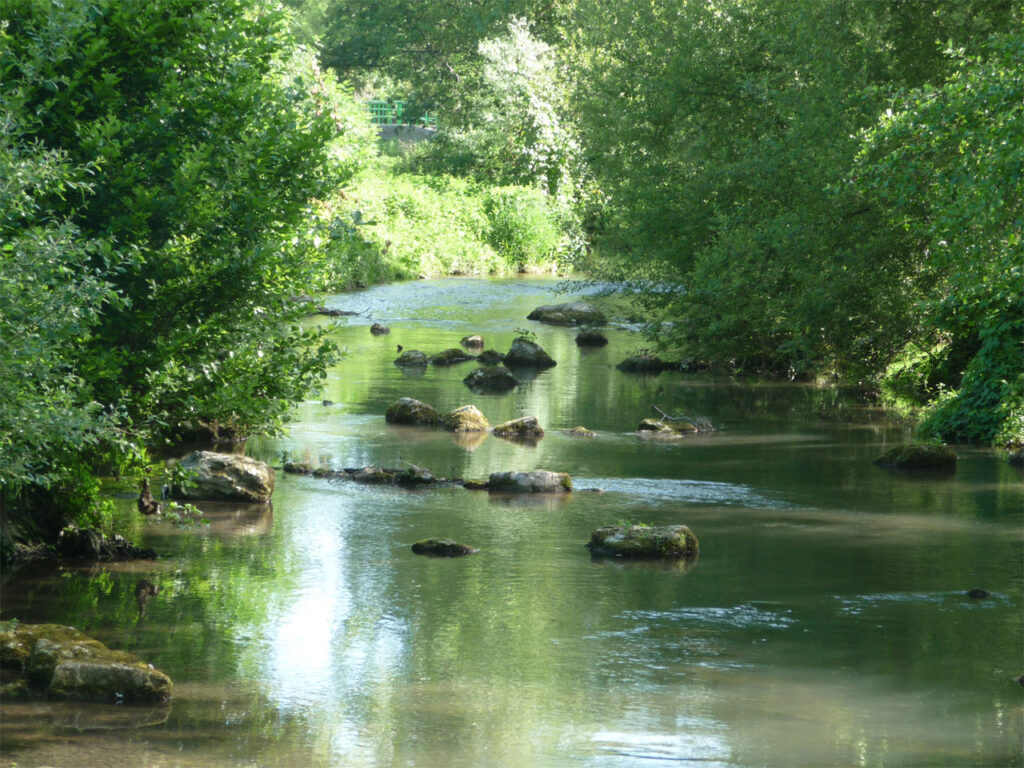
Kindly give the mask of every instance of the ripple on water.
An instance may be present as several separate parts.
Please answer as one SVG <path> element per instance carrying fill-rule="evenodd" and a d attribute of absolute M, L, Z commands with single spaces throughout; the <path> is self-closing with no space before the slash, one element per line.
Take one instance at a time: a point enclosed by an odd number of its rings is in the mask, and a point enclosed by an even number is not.
<path fill-rule="evenodd" d="M 645 503 L 662 501 L 669 502 L 687 502 L 720 505 L 731 505 L 765 509 L 785 509 L 794 507 L 789 503 L 762 495 L 743 485 L 727 483 L 671 479 L 637 478 L 580 478 L 577 482 L 582 487 L 597 488 L 606 492 L 623 493 Z"/>
<path fill-rule="evenodd" d="M 981 609 L 991 609 L 1012 604 L 1009 597 L 1001 593 L 992 593 L 984 599 L 971 598 L 964 591 L 943 591 L 939 592 L 899 592 L 849 596 L 833 596 L 838 603 L 840 613 L 849 616 L 858 616 L 871 611 L 894 605 L 915 605 L 935 607 L 945 612 L 960 611 L 967 605 Z"/>
<path fill-rule="evenodd" d="M 747 603 L 731 607 L 689 607 L 668 611 L 630 611 L 622 614 L 623 618 L 710 628 L 726 628 L 747 629 L 759 627 L 777 629 L 789 629 L 797 623 L 790 610 L 772 610 Z"/>

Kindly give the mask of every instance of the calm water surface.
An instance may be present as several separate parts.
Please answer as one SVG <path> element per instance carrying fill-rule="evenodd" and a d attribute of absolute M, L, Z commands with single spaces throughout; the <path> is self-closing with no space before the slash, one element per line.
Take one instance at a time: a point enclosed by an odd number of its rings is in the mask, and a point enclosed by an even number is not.
<path fill-rule="evenodd" d="M 414 492 L 279 474 L 272 506 L 202 505 L 211 525 L 183 532 L 123 509 L 140 542 L 165 554 L 157 563 L 24 568 L 3 582 L 3 618 L 75 624 L 114 648 L 131 649 L 175 680 L 175 700 L 159 708 L 5 703 L 1 731 L 3 766 L 467 766 L 988 766 L 1022 766 L 1024 639 L 1022 612 L 1023 477 L 993 452 L 961 446 L 956 474 L 922 477 L 881 470 L 870 462 L 907 432 L 851 392 L 678 374 L 631 377 L 613 366 L 643 342 L 625 326 L 612 326 L 606 349 L 578 351 L 571 330 L 526 321 L 532 307 L 557 300 L 554 280 L 452 280 L 391 285 L 335 297 L 327 304 L 369 313 L 337 322 L 337 337 L 351 352 L 298 410 L 289 437 L 251 441 L 246 452 L 278 466 L 288 458 L 336 468 L 412 462 L 445 476 L 484 478 L 492 471 L 542 468 L 571 472 L 579 492 L 568 498 L 508 499 L 454 487 Z M 559 363 L 504 396 L 475 396 L 460 382 L 475 364 L 404 372 L 393 365 L 397 344 L 434 353 L 480 332 L 490 346 L 506 352 L 518 328 L 529 328 Z M 701 540 L 700 559 L 689 567 L 591 560 L 583 545 L 595 527 L 620 521 L 688 524 Z M 472 402 L 492 423 L 533 414 L 548 432 L 537 446 L 386 426 L 383 411 L 400 396 L 413 396 L 445 411 Z M 632 431 L 654 406 L 710 418 L 718 431 L 671 443 L 640 439 Z M 480 554 L 455 561 L 416 557 L 409 545 L 427 536 L 447 536 L 481 548 Z M 143 620 L 137 620 L 133 586 L 143 577 L 161 585 Z M 597 439 L 576 439 L 558 431 L 580 424 L 600 433 Z M 391 326 L 390 336 L 370 335 L 373 320 Z M 993 596 L 976 602 L 963 595 L 978 586 Z"/>

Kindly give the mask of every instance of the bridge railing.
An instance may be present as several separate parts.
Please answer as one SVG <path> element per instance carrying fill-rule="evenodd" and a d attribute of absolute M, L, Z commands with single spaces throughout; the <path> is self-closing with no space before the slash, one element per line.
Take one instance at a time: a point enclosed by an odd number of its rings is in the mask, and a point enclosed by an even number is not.
<path fill-rule="evenodd" d="M 436 123 L 436 118 L 426 113 L 414 121 L 409 121 L 405 115 L 406 102 L 377 99 L 373 99 L 366 102 L 373 123 L 379 125 L 419 125 L 425 127 L 434 127 Z"/>

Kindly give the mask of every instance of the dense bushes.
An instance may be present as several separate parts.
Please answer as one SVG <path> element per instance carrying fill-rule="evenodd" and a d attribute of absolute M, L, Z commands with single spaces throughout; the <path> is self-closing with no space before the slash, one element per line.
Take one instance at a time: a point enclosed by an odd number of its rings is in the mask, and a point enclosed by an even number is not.
<path fill-rule="evenodd" d="M 243 433 L 280 427 L 288 408 L 323 372 L 337 351 L 323 335 L 301 329 L 295 295 L 304 292 L 310 275 L 298 233 L 306 228 L 312 198 L 324 198 L 355 173 L 372 148 L 372 133 L 363 110 L 320 70 L 312 53 L 290 43 L 285 15 L 259 0 L 109 0 L 62 4 L 31 0 L 7 0 L 0 29 L 0 113 L 5 141 L 0 146 L 4 202 L 0 249 L 3 259 L 0 370 L 33 373 L 36 381 L 19 384 L 17 375 L 5 376 L 4 449 L 0 469 L 7 511 L 13 503 L 59 487 L 63 478 L 80 478 L 88 447 L 128 437 L 172 435 L 186 425 Z"/>

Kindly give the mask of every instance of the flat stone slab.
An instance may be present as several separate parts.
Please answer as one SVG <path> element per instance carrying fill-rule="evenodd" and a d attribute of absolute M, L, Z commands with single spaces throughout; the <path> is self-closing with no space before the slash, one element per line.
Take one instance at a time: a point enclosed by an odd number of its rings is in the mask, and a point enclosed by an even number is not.
<path fill-rule="evenodd" d="M 587 324 L 602 325 L 606 323 L 606 319 L 602 312 L 592 305 L 585 302 L 570 302 L 554 305 L 545 305 L 535 308 L 526 318 L 548 324 L 563 325 L 580 325 Z"/>

